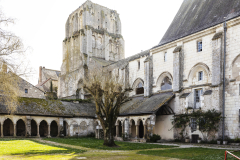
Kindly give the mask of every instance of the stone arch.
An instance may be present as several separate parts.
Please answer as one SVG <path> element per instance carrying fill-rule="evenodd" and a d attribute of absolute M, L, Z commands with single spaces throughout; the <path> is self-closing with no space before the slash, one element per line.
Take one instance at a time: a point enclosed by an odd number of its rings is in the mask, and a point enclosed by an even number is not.
<path fill-rule="evenodd" d="M 50 136 L 53 137 L 57 137 L 58 135 L 58 125 L 56 121 L 54 120 L 53 120 L 50 125 Z"/>
<path fill-rule="evenodd" d="M 172 86 L 173 78 L 171 74 L 172 73 L 170 73 L 166 71 L 166 72 L 161 73 L 157 80 L 156 85 L 156 86 L 162 90 L 165 90 L 172 89 Z M 164 80 L 167 78 L 168 78 L 168 81 Z M 167 85 L 168 84 L 170 85 Z"/>
<path fill-rule="evenodd" d="M 240 54 L 236 56 L 232 62 L 232 64 L 230 68 L 230 69 L 232 72 L 232 78 L 237 80 L 238 82 L 240 79 L 240 74 L 239 76 L 240 70 L 240 66 L 239 68 L 240 64 Z"/>
<path fill-rule="evenodd" d="M 210 76 L 210 71 L 209 67 L 205 64 L 200 62 L 200 63 L 195 64 L 191 69 L 188 75 L 188 80 L 190 85 L 193 84 L 198 81 L 197 76 L 199 75 L 197 75 L 199 71 L 203 71 L 203 81 L 200 82 L 205 83 L 203 82 L 208 83 Z"/>
<path fill-rule="evenodd" d="M 48 135 L 48 124 L 46 120 L 42 120 L 39 125 L 39 131 L 40 137 L 47 137 Z"/>
<path fill-rule="evenodd" d="M 133 138 L 137 137 L 136 136 L 136 123 L 134 119 L 131 119 L 130 122 L 131 129 L 130 127 L 131 131 L 131 135 L 129 135 Z"/>
<path fill-rule="evenodd" d="M 21 119 L 19 119 L 16 123 L 16 135 L 19 136 L 25 136 L 26 134 L 26 127 L 25 122 Z"/>
<path fill-rule="evenodd" d="M 13 121 L 9 118 L 7 118 L 3 123 L 3 135 L 6 136 L 13 136 L 14 134 L 14 128 Z"/>
<path fill-rule="evenodd" d="M 67 121 L 64 120 L 63 123 L 63 133 L 61 133 L 65 136 L 67 136 L 68 130 L 68 125 Z"/>
<path fill-rule="evenodd" d="M 37 136 L 37 124 L 35 120 L 33 119 L 31 119 L 31 136 Z"/>
<path fill-rule="evenodd" d="M 132 87 L 135 91 L 136 96 L 138 94 L 144 94 L 144 82 L 141 78 L 137 78 L 134 82 L 132 86 Z"/>
<path fill-rule="evenodd" d="M 138 133 L 139 137 L 139 138 L 143 138 L 144 136 L 144 124 L 143 126 L 144 123 L 142 119 L 139 119 L 138 122 L 139 128 L 138 132 L 139 130 L 139 135 Z"/>

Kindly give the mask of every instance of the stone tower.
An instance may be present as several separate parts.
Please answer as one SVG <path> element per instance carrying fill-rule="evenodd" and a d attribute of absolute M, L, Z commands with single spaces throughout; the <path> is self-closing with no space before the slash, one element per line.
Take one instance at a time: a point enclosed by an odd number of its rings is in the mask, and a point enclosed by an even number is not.
<path fill-rule="evenodd" d="M 58 94 L 60 98 L 76 98 L 76 92 L 79 88 L 78 84 L 80 79 L 84 78 L 84 68 L 88 67 L 91 63 L 91 59 L 92 57 L 111 62 L 117 61 L 125 58 L 124 47 L 124 42 L 123 38 L 121 34 L 121 22 L 119 16 L 119 14 L 115 11 L 91 2 L 92 1 L 88 0 L 77 9 L 69 15 L 65 27 L 65 38 L 63 41 L 63 59 L 61 69 L 61 75 L 59 79 Z"/>

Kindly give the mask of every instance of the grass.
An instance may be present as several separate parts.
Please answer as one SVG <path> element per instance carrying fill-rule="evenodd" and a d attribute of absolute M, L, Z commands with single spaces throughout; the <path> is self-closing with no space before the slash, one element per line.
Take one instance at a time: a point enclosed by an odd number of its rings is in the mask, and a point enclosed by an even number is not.
<path fill-rule="evenodd" d="M 137 154 L 152 155 L 164 157 L 178 158 L 182 159 L 197 160 L 223 160 L 224 158 L 224 156 L 225 150 L 219 149 L 198 148 L 197 148 L 176 148 L 176 149 L 158 150 L 139 151 L 138 150 Z M 236 159 L 232 158 L 229 154 L 228 159 L 230 160 L 234 160 Z M 240 156 L 240 152 L 235 152 L 234 154 L 238 156 Z"/>
<path fill-rule="evenodd" d="M 60 147 L 47 144 L 43 144 L 32 140 L 16 139 L 0 139 L 0 157 L 4 159 L 39 159 L 39 157 L 43 159 L 57 159 L 72 158 L 74 154 L 84 153 L 84 150 L 75 149 L 63 147 Z M 23 157 L 25 158 L 20 158 Z"/>
<path fill-rule="evenodd" d="M 60 143 L 74 145 L 89 148 L 95 149 L 110 150 L 140 150 L 145 149 L 162 148 L 172 148 L 176 146 L 169 146 L 154 144 L 135 143 L 124 142 L 120 142 L 116 141 L 115 143 L 120 147 L 108 147 L 103 145 L 104 140 L 101 140 L 93 138 L 47 138 L 44 140 Z"/>

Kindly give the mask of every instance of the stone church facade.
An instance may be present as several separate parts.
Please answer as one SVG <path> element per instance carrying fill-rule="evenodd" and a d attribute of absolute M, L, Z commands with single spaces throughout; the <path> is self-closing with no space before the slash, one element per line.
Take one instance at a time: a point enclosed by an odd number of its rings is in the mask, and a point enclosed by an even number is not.
<path fill-rule="evenodd" d="M 171 140 L 179 136 L 171 123 L 173 116 L 196 110 L 206 111 L 212 109 L 222 112 L 223 80 L 223 68 L 224 48 L 226 47 L 226 66 L 225 117 L 225 134 L 231 138 L 240 137 L 240 52 L 240 5 L 238 1 L 218 0 L 208 0 L 204 1 L 194 0 L 184 0 L 178 12 L 169 28 L 158 45 L 154 47 L 125 59 L 124 40 L 121 34 L 121 21 L 117 12 L 94 3 L 88 0 L 76 10 L 70 14 L 65 26 L 66 37 L 63 41 L 63 59 L 61 71 L 58 76 L 58 98 L 63 99 L 87 99 L 90 95 L 84 91 L 81 85 L 84 78 L 93 65 L 101 67 L 106 71 L 124 77 L 126 87 L 130 87 L 134 89 L 129 95 L 130 100 L 121 106 L 120 114 L 116 122 L 116 139 L 121 140 L 121 136 L 125 134 L 136 140 L 144 141 L 147 134 L 152 133 L 161 135 L 162 139 Z M 101 126 L 95 115 L 95 108 L 93 103 L 61 102 L 60 108 L 55 112 L 44 113 L 44 105 L 40 113 L 32 114 L 19 108 L 19 114 L 9 118 L 13 123 L 12 135 L 18 118 L 23 115 L 25 124 L 31 124 L 31 119 L 36 120 L 36 126 L 41 125 L 41 121 L 45 120 L 45 136 L 51 136 L 51 124 L 54 120 L 58 127 L 56 135 L 63 134 L 67 136 L 86 135 L 94 131 L 97 138 L 101 137 Z M 197 125 L 192 125 L 187 128 L 186 134 L 191 137 L 195 136 L 202 137 Z M 1 130 L 7 115 L 0 116 Z M 35 127 L 36 135 L 39 135 L 39 127 Z M 224 32 L 226 32 L 226 46 L 224 44 Z M 215 134 L 216 138 L 221 135 L 221 131 Z M 225 31 L 223 25 L 225 20 L 227 25 Z M 39 105 L 35 102 L 32 106 Z M 190 121 L 194 124 L 194 118 Z"/>

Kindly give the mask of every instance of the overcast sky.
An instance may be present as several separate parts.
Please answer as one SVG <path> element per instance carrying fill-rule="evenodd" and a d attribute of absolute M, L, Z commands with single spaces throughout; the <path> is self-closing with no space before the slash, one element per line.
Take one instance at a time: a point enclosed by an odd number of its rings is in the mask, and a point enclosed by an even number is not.
<path fill-rule="evenodd" d="M 28 58 L 31 62 L 31 66 L 35 71 L 33 78 L 27 80 L 36 86 L 38 78 L 38 70 L 39 66 L 44 66 L 49 69 L 60 70 L 62 59 L 62 42 L 65 37 L 65 24 L 69 14 L 83 4 L 87 0 L 0 0 L 1 9 L 6 16 L 16 19 L 16 24 L 10 27 L 11 30 L 22 39 L 25 47 L 29 47 L 31 48 L 28 52 Z M 143 1 L 135 0 L 91 0 L 93 2 L 117 11 L 120 15 L 122 27 L 122 34 L 125 41 L 125 58 L 138 53 L 142 50 L 146 50 L 158 44 L 175 16 L 183 0 L 141 0 Z"/>

